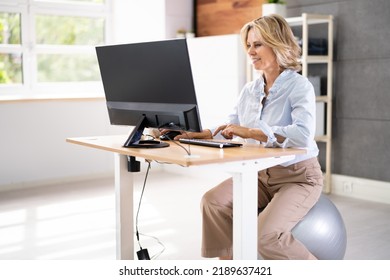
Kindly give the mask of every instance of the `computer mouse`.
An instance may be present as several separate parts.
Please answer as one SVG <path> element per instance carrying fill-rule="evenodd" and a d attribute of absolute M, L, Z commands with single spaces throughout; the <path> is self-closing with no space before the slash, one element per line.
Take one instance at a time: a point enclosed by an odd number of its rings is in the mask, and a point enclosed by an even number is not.
<path fill-rule="evenodd" d="M 162 140 L 166 141 L 169 140 L 173 140 L 176 136 L 182 134 L 178 131 L 170 131 L 164 134 L 159 137 L 161 141 Z"/>

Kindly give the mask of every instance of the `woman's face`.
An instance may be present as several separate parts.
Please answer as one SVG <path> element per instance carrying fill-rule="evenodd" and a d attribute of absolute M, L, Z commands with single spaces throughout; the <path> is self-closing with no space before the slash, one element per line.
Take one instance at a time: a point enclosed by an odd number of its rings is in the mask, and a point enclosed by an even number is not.
<path fill-rule="evenodd" d="M 248 32 L 247 41 L 247 52 L 251 60 L 253 65 L 256 70 L 262 70 L 266 72 L 268 71 L 272 71 L 279 68 L 276 60 L 276 56 L 271 48 L 263 44 L 261 39 L 251 28 Z"/>

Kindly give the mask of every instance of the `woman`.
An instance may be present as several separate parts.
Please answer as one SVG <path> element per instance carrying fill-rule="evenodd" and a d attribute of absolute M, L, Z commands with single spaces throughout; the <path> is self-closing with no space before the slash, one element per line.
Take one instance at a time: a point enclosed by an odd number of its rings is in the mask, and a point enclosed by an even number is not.
<path fill-rule="evenodd" d="M 258 173 L 258 207 L 265 209 L 258 215 L 258 251 L 264 259 L 316 259 L 299 240 L 294 239 L 291 230 L 302 219 L 318 200 L 322 191 L 323 183 L 322 171 L 318 162 L 318 148 L 314 139 L 315 131 L 315 96 L 313 86 L 306 78 L 297 73 L 300 69 L 300 49 L 287 22 L 280 16 L 271 14 L 245 24 L 241 31 L 242 40 L 253 67 L 261 73 L 259 78 L 245 85 L 238 99 L 237 104 L 227 123 L 213 131 L 207 130 L 197 134 L 192 133 L 179 136 L 175 139 L 182 137 L 206 138 L 219 135 L 229 139 L 237 136 L 243 138 L 248 142 L 256 142 L 268 147 L 297 147 L 307 149 L 307 154 L 297 156 L 290 162 L 263 170 Z M 218 257 L 222 259 L 232 259 L 232 179 L 228 179 L 207 192 L 202 199 L 203 228 L 202 257 Z"/>

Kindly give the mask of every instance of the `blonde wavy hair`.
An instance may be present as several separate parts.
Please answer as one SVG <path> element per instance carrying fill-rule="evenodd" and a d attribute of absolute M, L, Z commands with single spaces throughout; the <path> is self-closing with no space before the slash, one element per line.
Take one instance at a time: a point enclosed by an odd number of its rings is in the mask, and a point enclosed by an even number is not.
<path fill-rule="evenodd" d="M 255 33 L 261 40 L 264 45 L 271 47 L 276 56 L 278 65 L 283 69 L 291 69 L 297 71 L 301 71 L 301 65 L 300 61 L 301 53 L 301 49 L 290 27 L 284 18 L 276 14 L 271 14 L 273 15 L 263 16 L 244 25 L 241 30 L 241 39 L 245 49 L 248 50 L 247 39 L 249 30 L 253 30 Z"/>

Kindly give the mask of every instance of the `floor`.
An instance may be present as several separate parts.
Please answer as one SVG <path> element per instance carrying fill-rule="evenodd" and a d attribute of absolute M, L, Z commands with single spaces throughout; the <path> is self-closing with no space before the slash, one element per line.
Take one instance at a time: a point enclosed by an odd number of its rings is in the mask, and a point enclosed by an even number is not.
<path fill-rule="evenodd" d="M 0 193 L 0 259 L 20 260 L 49 259 L 74 260 L 91 259 L 96 260 L 115 259 L 115 204 L 113 178 L 99 180 L 61 184 Z M 203 193 L 222 179 L 223 175 L 210 178 L 203 178 L 160 171 L 156 172 L 151 169 L 142 201 L 138 219 L 141 246 L 148 249 L 150 255 L 153 259 L 168 260 L 175 260 L 179 259 L 192 260 L 200 259 L 200 227 L 199 202 Z M 347 229 L 348 240 L 345 260 L 390 260 L 390 225 L 389 220 L 390 204 L 382 204 L 332 195 L 331 199 L 340 211 Z M 138 206 L 145 173 L 136 173 L 135 178 L 135 187 L 134 206 Z M 134 248 L 139 249 L 137 243 Z"/>

